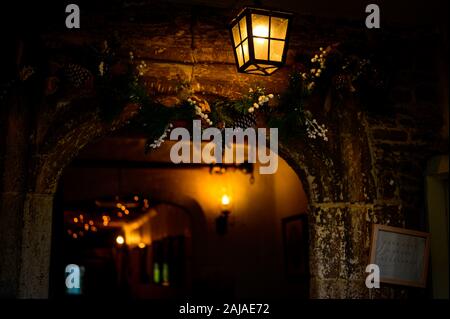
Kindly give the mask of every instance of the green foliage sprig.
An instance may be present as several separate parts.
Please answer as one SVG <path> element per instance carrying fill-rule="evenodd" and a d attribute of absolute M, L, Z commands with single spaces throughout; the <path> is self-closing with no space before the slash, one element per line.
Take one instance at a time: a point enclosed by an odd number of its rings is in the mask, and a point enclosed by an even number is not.
<path fill-rule="evenodd" d="M 148 146 L 160 145 L 170 129 L 169 124 L 182 120 L 201 119 L 203 127 L 214 126 L 220 128 L 233 126 L 239 118 L 261 111 L 266 118 L 267 126 L 279 128 L 279 134 L 282 139 L 298 138 L 298 137 L 328 141 L 328 129 L 314 118 L 310 105 L 311 97 L 318 96 L 323 98 L 331 95 L 334 107 L 350 95 L 358 94 L 370 91 L 369 87 L 375 82 L 371 74 L 372 65 L 368 58 L 349 53 L 339 43 L 325 48 L 321 48 L 310 57 L 303 56 L 290 75 L 287 89 L 278 98 L 278 105 L 274 107 L 267 107 L 268 103 L 274 96 L 266 93 L 264 87 L 251 88 L 238 99 L 214 99 L 209 101 L 195 95 L 187 83 L 180 83 L 180 88 L 185 91 L 189 91 L 188 97 L 171 107 L 163 105 L 150 96 L 142 78 L 147 67 L 144 61 L 136 66 L 132 52 L 130 52 L 130 60 L 119 67 L 112 50 L 105 50 L 108 56 L 99 65 L 99 78 L 97 82 L 99 93 L 103 98 L 103 104 L 113 116 L 127 103 L 134 103 L 140 105 L 140 112 L 135 121 L 144 129 L 149 139 Z M 113 72 L 119 68 L 123 72 Z"/>

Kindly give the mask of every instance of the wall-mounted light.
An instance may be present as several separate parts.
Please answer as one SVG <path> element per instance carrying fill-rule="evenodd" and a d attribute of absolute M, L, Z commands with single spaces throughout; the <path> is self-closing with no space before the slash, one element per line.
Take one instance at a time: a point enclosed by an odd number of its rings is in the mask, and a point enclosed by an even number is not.
<path fill-rule="evenodd" d="M 231 203 L 231 199 L 230 199 L 229 195 L 225 194 L 223 196 L 222 194 L 221 201 L 222 207 L 226 210 L 228 209 Z"/>
<path fill-rule="evenodd" d="M 290 28 L 292 17 L 291 13 L 246 7 L 230 22 L 230 30 L 235 58 L 238 72 L 262 75 L 270 75 L 285 64 L 288 46 L 288 41 Z"/>
<path fill-rule="evenodd" d="M 219 235 L 223 235 L 227 233 L 228 223 L 228 217 L 231 213 L 231 198 L 229 194 L 224 193 L 221 197 L 220 201 L 221 205 L 221 211 L 220 215 L 216 218 L 216 230 Z"/>
<path fill-rule="evenodd" d="M 124 237 L 120 235 L 116 237 L 116 243 L 119 245 L 123 245 L 125 241 Z"/>

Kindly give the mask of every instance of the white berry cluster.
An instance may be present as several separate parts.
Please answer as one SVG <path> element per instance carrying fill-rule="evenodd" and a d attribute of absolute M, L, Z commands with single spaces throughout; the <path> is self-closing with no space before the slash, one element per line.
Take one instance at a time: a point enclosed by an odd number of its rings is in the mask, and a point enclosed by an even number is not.
<path fill-rule="evenodd" d="M 163 143 L 167 136 L 170 132 L 173 127 L 173 124 L 169 123 L 166 127 L 163 134 L 151 144 L 150 143 L 150 147 L 154 149 L 160 147 L 162 143 Z"/>
<path fill-rule="evenodd" d="M 257 90 L 258 93 L 261 93 L 258 98 L 258 102 L 255 102 L 252 106 L 248 108 L 248 112 L 251 113 L 252 113 L 257 109 L 265 103 L 270 102 L 268 101 L 274 97 L 274 95 L 272 94 L 265 95 L 261 90 Z M 249 91 L 251 93 L 254 91 L 250 88 Z"/>
<path fill-rule="evenodd" d="M 325 69 L 326 56 L 328 52 L 328 50 L 321 47 L 320 48 L 319 47 L 320 53 L 315 55 L 311 60 L 312 63 L 319 63 L 319 66 L 316 70 L 315 68 L 311 69 L 311 73 L 312 73 L 317 77 L 319 77 L 323 69 Z"/>
<path fill-rule="evenodd" d="M 212 126 L 213 124 L 212 120 L 210 118 L 209 120 L 208 114 L 204 113 L 201 107 L 197 105 L 197 101 L 193 100 L 190 98 L 187 99 L 187 100 L 190 105 L 194 107 L 196 115 L 203 119 L 208 125 Z"/>
<path fill-rule="evenodd" d="M 105 65 L 104 61 L 101 61 L 99 64 L 99 72 L 100 76 L 104 76 L 105 72 Z"/>
<path fill-rule="evenodd" d="M 307 118 L 306 121 L 306 130 L 309 138 L 314 139 L 318 137 L 322 138 L 324 141 L 328 141 L 328 136 L 327 138 L 326 134 L 328 131 L 324 124 L 321 125 L 314 119 L 311 120 Z"/>
<path fill-rule="evenodd" d="M 315 79 L 319 78 L 321 76 L 322 72 L 326 67 L 325 62 L 326 64 L 326 57 L 329 52 L 332 49 L 328 48 L 324 49 L 321 46 L 319 49 L 320 52 L 317 55 L 316 53 L 312 59 L 311 57 L 311 62 L 316 64 L 315 65 L 317 66 L 311 68 L 309 74 L 306 72 L 301 73 L 302 79 L 307 81 L 308 82 L 306 86 L 308 91 L 312 91 L 315 86 Z"/>
<path fill-rule="evenodd" d="M 148 67 L 145 61 L 141 61 L 139 65 L 137 67 L 139 75 L 139 76 L 143 76 L 144 74 L 148 69 Z"/>

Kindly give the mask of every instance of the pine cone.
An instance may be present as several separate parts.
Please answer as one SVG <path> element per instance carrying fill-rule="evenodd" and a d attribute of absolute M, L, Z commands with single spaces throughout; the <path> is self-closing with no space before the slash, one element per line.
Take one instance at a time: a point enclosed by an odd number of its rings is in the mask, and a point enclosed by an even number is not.
<path fill-rule="evenodd" d="M 79 88 L 84 86 L 92 79 L 92 75 L 90 71 L 83 67 L 79 65 L 75 64 L 68 64 L 64 69 L 64 75 L 66 78 L 74 87 Z"/>
<path fill-rule="evenodd" d="M 255 127 L 256 125 L 256 117 L 255 113 L 249 113 L 247 114 L 242 116 L 236 120 L 233 124 L 233 128 L 240 128 L 244 130 L 248 128 Z"/>

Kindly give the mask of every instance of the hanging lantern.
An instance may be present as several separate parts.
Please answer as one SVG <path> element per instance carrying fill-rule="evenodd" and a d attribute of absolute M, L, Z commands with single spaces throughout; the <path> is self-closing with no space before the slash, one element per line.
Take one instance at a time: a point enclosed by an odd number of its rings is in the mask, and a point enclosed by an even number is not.
<path fill-rule="evenodd" d="M 290 26 L 293 14 L 282 12 L 245 7 L 230 24 L 230 29 L 236 63 L 238 72 L 262 75 L 269 75 L 285 64 L 288 46 L 288 38 Z"/>

